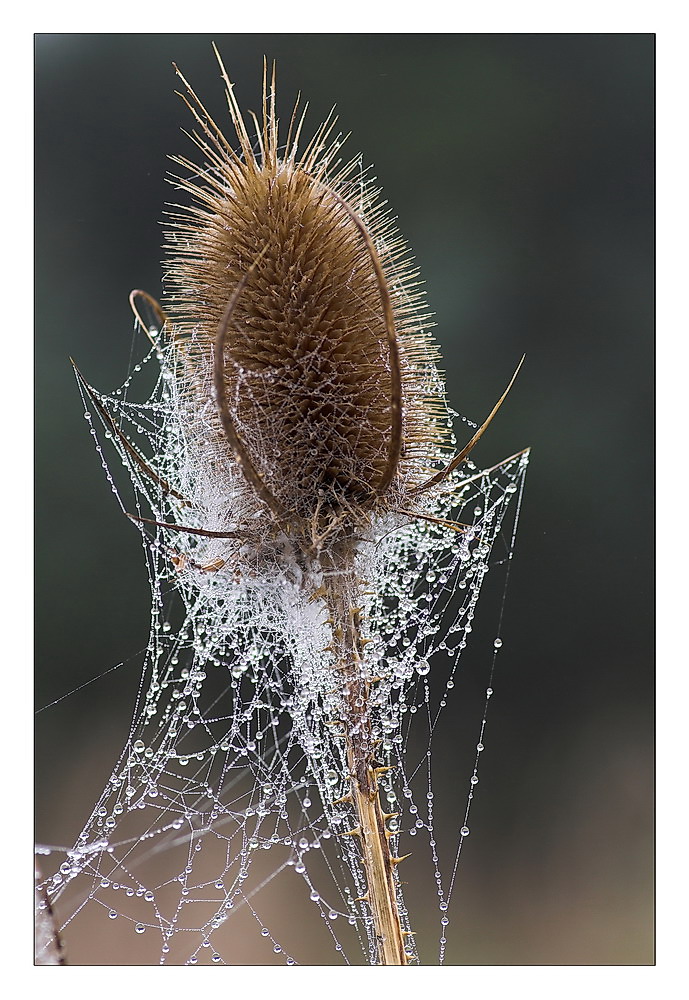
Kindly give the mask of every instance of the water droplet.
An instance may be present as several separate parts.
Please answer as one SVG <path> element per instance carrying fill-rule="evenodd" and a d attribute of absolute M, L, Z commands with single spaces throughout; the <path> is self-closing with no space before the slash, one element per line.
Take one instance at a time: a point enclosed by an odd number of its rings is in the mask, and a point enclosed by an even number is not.
<path fill-rule="evenodd" d="M 133 749 L 135 753 L 142 753 L 145 749 L 145 743 L 141 740 L 137 740 L 133 745 Z"/>
<path fill-rule="evenodd" d="M 109 914 L 110 919 L 116 919 L 118 915 L 116 910 L 111 910 L 110 909 Z"/>
<path fill-rule="evenodd" d="M 469 835 L 470 831 L 468 827 L 467 826 L 463 826 L 460 831 L 460 832 L 463 837 Z"/>
<path fill-rule="evenodd" d="M 135 928 L 136 933 L 141 934 L 145 932 L 145 925 L 138 923 Z"/>
<path fill-rule="evenodd" d="M 215 953 L 212 957 L 212 961 L 216 963 L 220 962 L 221 961 L 221 957 L 219 954 Z"/>
<path fill-rule="evenodd" d="M 264 926 L 261 930 L 261 935 L 265 937 L 269 936 L 269 929 L 265 927 Z"/>
<path fill-rule="evenodd" d="M 416 670 L 419 675 L 423 676 L 427 675 L 430 671 L 430 663 L 426 660 L 421 660 L 416 666 Z"/>
<path fill-rule="evenodd" d="M 482 743 L 478 743 L 477 746 L 477 750 L 478 752 L 482 752 L 484 750 L 484 746 Z"/>
<path fill-rule="evenodd" d="M 494 644 L 493 644 L 495 649 L 498 649 L 502 647 L 503 643 L 501 638 L 497 638 L 494 640 Z"/>

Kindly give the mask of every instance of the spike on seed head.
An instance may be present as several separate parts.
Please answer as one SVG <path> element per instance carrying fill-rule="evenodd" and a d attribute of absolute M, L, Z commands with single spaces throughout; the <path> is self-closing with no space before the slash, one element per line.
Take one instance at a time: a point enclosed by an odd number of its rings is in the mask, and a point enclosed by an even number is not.
<path fill-rule="evenodd" d="M 274 79 L 264 74 L 262 121 L 255 120 L 255 148 L 221 61 L 229 111 L 239 147 L 236 151 L 178 70 L 187 93 L 182 95 L 199 128 L 191 135 L 206 162 L 203 170 L 185 158 L 174 159 L 193 176 L 176 180 L 195 202 L 174 216 L 167 238 L 168 270 L 164 308 L 181 372 L 181 391 L 192 407 L 202 407 L 211 395 L 211 364 L 215 344 L 215 385 L 222 418 L 214 417 L 217 454 L 238 462 L 250 486 L 284 528 L 316 534 L 341 511 L 370 513 L 403 485 L 416 486 L 423 480 L 427 449 L 447 445 L 445 425 L 439 417 L 444 405 L 442 383 L 434 374 L 437 351 L 424 325 L 423 302 L 404 246 L 370 182 L 360 174 L 358 157 L 342 167 L 336 160 L 343 140 L 331 136 L 336 119 L 328 118 L 301 153 L 298 148 L 303 118 L 296 127 L 295 107 L 285 148 L 279 145 Z"/>

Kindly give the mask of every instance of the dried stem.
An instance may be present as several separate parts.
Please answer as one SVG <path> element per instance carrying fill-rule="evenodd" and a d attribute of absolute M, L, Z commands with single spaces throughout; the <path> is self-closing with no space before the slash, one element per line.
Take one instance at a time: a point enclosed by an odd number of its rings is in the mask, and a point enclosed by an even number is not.
<path fill-rule="evenodd" d="M 335 575 L 325 585 L 325 600 L 332 626 L 332 647 L 341 684 L 344 733 L 351 788 L 350 794 L 358 825 L 350 833 L 360 839 L 362 853 L 362 861 L 368 888 L 366 899 L 371 909 L 378 950 L 378 960 L 381 965 L 408 965 L 398 907 L 394 870 L 400 859 L 392 857 L 389 845 L 390 833 L 386 827 L 387 816 L 381 809 L 378 791 L 378 780 L 382 769 L 374 766 L 374 741 L 372 737 L 369 696 L 371 684 L 364 676 L 362 659 L 365 640 L 361 636 L 359 608 L 353 606 L 358 587 L 352 575 Z"/>

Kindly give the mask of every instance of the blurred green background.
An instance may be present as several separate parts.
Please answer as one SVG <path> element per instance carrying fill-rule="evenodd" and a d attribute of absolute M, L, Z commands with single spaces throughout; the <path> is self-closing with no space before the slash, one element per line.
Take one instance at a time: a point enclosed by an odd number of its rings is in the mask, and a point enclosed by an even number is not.
<path fill-rule="evenodd" d="M 529 444 L 533 450 L 486 735 L 480 785 L 462 858 L 448 946 L 450 963 L 479 965 L 646 964 L 653 962 L 653 579 L 652 572 L 653 308 L 653 37 L 641 34 L 399 35 L 215 35 L 243 109 L 258 110 L 263 55 L 278 60 L 278 108 L 284 123 L 299 89 L 308 100 L 311 131 L 336 103 L 349 153 L 371 163 L 422 271 L 442 348 L 452 406 L 476 421 L 489 411 L 524 351 L 528 360 L 505 406 L 474 455 L 485 466 Z M 162 205 L 175 197 L 164 178 L 167 154 L 193 152 L 179 129 L 191 127 L 170 62 L 176 61 L 216 119 L 226 123 L 221 84 L 208 35 L 43 35 L 36 36 L 36 708 L 75 692 L 36 716 L 36 835 L 38 842 L 70 846 L 77 837 L 127 735 L 148 629 L 148 585 L 139 534 L 120 514 L 95 454 L 67 357 L 72 354 L 91 383 L 106 391 L 120 384 L 145 345 L 132 341 L 128 293 L 135 286 L 160 294 Z M 453 800 L 471 768 L 455 773 L 450 745 L 436 764 L 436 800 Z M 75 691 L 122 660 L 123 667 Z"/>

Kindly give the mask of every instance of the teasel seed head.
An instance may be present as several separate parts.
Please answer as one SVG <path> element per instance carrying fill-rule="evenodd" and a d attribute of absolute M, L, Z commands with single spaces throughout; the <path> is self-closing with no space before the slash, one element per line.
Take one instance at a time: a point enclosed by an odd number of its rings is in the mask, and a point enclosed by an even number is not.
<path fill-rule="evenodd" d="M 193 204 L 174 211 L 166 238 L 167 261 L 164 305 L 177 361 L 181 393 L 191 412 L 199 411 L 211 395 L 217 404 L 207 433 L 214 441 L 216 461 L 238 462 L 257 500 L 263 502 L 278 525 L 293 536 L 317 534 L 326 524 L 352 516 L 359 522 L 388 507 L 426 478 L 430 464 L 450 446 L 444 387 L 437 368 L 438 352 L 430 333 L 423 292 L 407 248 L 371 180 L 362 173 L 358 156 L 344 165 L 338 157 L 343 139 L 333 133 L 336 119 L 331 114 L 303 150 L 299 149 L 304 117 L 297 100 L 284 146 L 279 142 L 275 100 L 275 69 L 269 82 L 264 65 L 262 118 L 253 144 L 219 56 L 237 146 L 227 140 L 186 81 L 183 97 L 198 124 L 191 136 L 206 161 L 202 168 L 181 156 L 173 159 L 191 174 L 174 182 L 193 197 Z"/>

